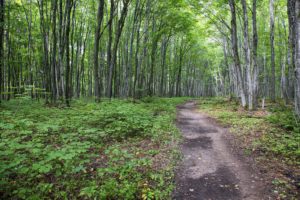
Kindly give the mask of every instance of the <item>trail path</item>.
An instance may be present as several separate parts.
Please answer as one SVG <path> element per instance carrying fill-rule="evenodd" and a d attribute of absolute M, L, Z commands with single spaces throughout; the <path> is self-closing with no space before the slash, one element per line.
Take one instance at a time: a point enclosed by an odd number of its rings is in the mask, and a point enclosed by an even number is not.
<path fill-rule="evenodd" d="M 204 114 L 197 111 L 196 102 L 189 102 L 178 107 L 177 124 L 183 135 L 184 141 L 181 147 L 183 155 L 183 160 L 176 175 L 176 189 L 173 195 L 173 199 L 178 200 L 251 200 L 265 199 L 263 196 L 264 185 L 258 176 L 253 171 L 249 165 L 236 155 L 232 151 L 225 139 L 226 129 L 219 126 L 212 120 Z"/>

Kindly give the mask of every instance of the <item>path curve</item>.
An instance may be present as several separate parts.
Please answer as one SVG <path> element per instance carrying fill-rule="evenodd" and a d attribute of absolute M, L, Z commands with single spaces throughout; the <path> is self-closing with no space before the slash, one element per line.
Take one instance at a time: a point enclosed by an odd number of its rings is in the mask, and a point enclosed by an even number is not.
<path fill-rule="evenodd" d="M 184 140 L 181 148 L 183 156 L 183 160 L 176 174 L 176 188 L 174 192 L 173 199 L 178 200 L 256 200 L 265 199 L 263 196 L 264 185 L 259 176 L 255 174 L 249 165 L 237 156 L 233 154 L 225 138 L 226 130 L 215 123 L 207 116 L 197 111 L 196 101 L 190 101 L 178 107 L 177 121 L 177 125 L 183 134 Z"/>

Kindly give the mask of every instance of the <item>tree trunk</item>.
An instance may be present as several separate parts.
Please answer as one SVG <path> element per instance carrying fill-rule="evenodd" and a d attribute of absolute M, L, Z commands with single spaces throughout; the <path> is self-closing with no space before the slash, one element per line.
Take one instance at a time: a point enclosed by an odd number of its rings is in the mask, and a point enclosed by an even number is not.
<path fill-rule="evenodd" d="M 257 62 L 257 57 L 258 41 L 257 22 L 257 0 L 253 0 L 252 5 L 252 11 L 253 9 L 252 18 L 253 36 L 252 35 L 253 45 L 252 53 L 253 55 L 252 59 L 253 65 L 253 88 L 252 86 L 253 92 L 253 99 L 254 107 L 255 109 L 258 105 L 258 101 L 259 83 L 259 70 L 260 72 Z"/>
<path fill-rule="evenodd" d="M 46 25 L 44 13 L 44 2 L 45 1 L 41 0 L 36 1 L 38 2 L 40 17 L 40 26 L 43 37 L 43 60 L 44 78 L 44 86 L 48 92 L 49 91 L 50 91 L 51 86 L 50 85 L 50 81 L 51 71 L 49 65 L 49 51 L 48 47 L 49 37 Z M 46 94 L 46 102 L 48 101 L 47 96 Z"/>
<path fill-rule="evenodd" d="M 124 25 L 128 10 L 128 5 L 129 7 L 130 0 L 123 0 L 123 7 L 120 19 L 118 21 L 114 45 L 112 53 L 112 57 L 111 62 L 109 68 L 109 75 L 108 92 L 108 96 L 110 100 L 112 97 L 113 76 L 113 72 L 114 72 L 117 60 L 117 52 L 120 40 L 120 39 Z"/>
<path fill-rule="evenodd" d="M 103 19 L 104 14 L 103 9 L 104 11 L 104 7 L 105 1 L 103 0 L 99 0 L 98 10 L 97 19 L 97 26 L 95 32 L 94 52 L 94 92 L 96 102 L 99 102 L 100 100 L 101 92 L 100 88 L 101 88 L 99 80 L 99 75 L 98 71 L 99 67 L 99 59 L 98 55 L 99 55 L 100 36 L 100 31 Z"/>
<path fill-rule="evenodd" d="M 110 68 L 112 60 L 112 52 L 113 34 L 113 23 L 115 7 L 115 3 L 114 0 L 111 0 L 110 9 L 110 16 L 108 24 L 108 39 L 107 56 L 107 64 L 108 68 L 107 79 L 107 95 L 108 97 L 111 92 L 109 92 L 109 88 L 108 87 L 110 80 L 109 81 Z"/>
<path fill-rule="evenodd" d="M 66 81 L 65 86 L 65 101 L 67 106 L 70 107 L 71 89 L 70 73 L 71 69 L 70 60 L 70 49 L 69 45 L 70 41 L 70 36 L 71 20 L 71 16 L 72 6 L 73 0 L 67 0 L 66 4 L 66 8 L 67 14 L 66 12 L 67 17 L 66 26 L 65 43 L 66 51 L 66 72 L 65 76 Z"/>
<path fill-rule="evenodd" d="M 287 38 L 285 20 L 283 19 L 278 18 L 278 26 L 280 26 L 282 25 L 284 34 L 281 30 L 280 28 L 279 31 L 279 44 L 282 48 L 283 47 L 281 51 L 279 51 L 279 57 L 281 68 L 281 78 L 280 82 L 281 96 L 284 100 L 287 105 L 288 102 L 288 96 L 287 87 L 286 82 L 287 84 L 286 77 L 286 70 L 287 56 L 284 55 L 287 54 L 288 54 L 288 47 L 286 47 L 286 42 L 285 38 Z M 281 25 L 280 19 L 282 22 L 282 24 Z M 284 51 L 285 50 L 287 51 Z"/>
<path fill-rule="evenodd" d="M 128 63 L 127 64 L 125 86 L 125 95 L 126 99 L 130 94 L 130 90 L 132 85 L 132 78 L 131 78 L 133 66 L 133 57 L 134 59 L 133 53 L 134 41 L 136 30 L 138 27 L 138 18 L 139 14 L 140 0 L 136 0 L 135 8 L 134 13 L 134 17 L 133 21 L 131 34 L 130 39 L 130 46 Z"/>
<path fill-rule="evenodd" d="M 52 3 L 53 3 L 52 8 L 53 6 L 52 17 L 52 33 L 53 41 L 52 54 L 51 69 L 52 77 L 51 75 L 52 91 L 52 101 L 55 101 L 57 98 L 57 88 L 56 83 L 57 85 L 56 70 L 56 61 L 57 43 L 56 25 L 57 3 L 57 0 L 53 0 Z"/>
<path fill-rule="evenodd" d="M 275 66 L 275 55 L 274 36 L 275 27 L 274 8 L 274 0 L 270 0 L 270 6 L 269 4 L 270 10 L 270 35 L 271 53 L 271 87 L 270 96 L 272 101 L 275 102 L 276 94 L 276 83 Z"/>
<path fill-rule="evenodd" d="M 5 0 L 0 0 L 0 104 L 1 102 L 2 96 L 3 86 L 4 86 L 3 79 L 4 61 L 4 32 L 5 14 Z"/>
<path fill-rule="evenodd" d="M 251 63 L 250 59 L 251 55 L 249 44 L 249 33 L 248 22 L 248 18 L 247 5 L 246 0 L 243 0 L 241 1 L 243 9 L 243 13 L 244 31 L 243 29 L 244 35 L 244 46 L 245 54 L 246 68 L 248 92 L 248 106 L 249 110 L 253 110 L 253 89 L 252 76 Z"/>
<path fill-rule="evenodd" d="M 179 51 L 179 64 L 178 71 L 176 79 L 176 96 L 179 97 L 181 96 L 181 82 L 182 76 L 181 78 L 182 74 L 182 67 L 184 52 L 183 53 L 184 49 L 184 42 L 185 42 L 183 38 L 182 37 Z"/>
<path fill-rule="evenodd" d="M 63 98 L 63 97 L 65 94 L 65 89 L 64 84 L 65 86 L 64 73 L 64 67 L 63 63 L 64 57 L 64 34 L 65 36 L 64 31 L 65 30 L 64 25 L 63 18 L 64 20 L 63 9 L 63 5 L 62 0 L 60 0 L 59 3 L 59 27 L 58 25 L 59 31 L 59 53 L 58 58 L 59 62 L 59 66 L 57 69 L 57 75 L 59 78 L 59 94 L 58 96 Z"/>
<path fill-rule="evenodd" d="M 241 100 L 242 106 L 245 107 L 246 105 L 246 100 L 244 86 L 242 75 L 242 73 L 239 56 L 238 47 L 237 29 L 236 20 L 236 8 L 235 1 L 233 0 L 229 0 L 229 3 L 231 11 L 232 18 L 231 19 L 231 37 L 232 49 L 233 53 L 234 61 L 235 66 L 237 75 L 237 81 L 239 85 L 239 93 Z"/>
<path fill-rule="evenodd" d="M 137 85 L 140 75 L 140 59 L 139 55 L 140 45 L 140 29 L 142 21 L 142 13 L 139 13 L 139 21 L 138 26 L 136 31 L 137 31 L 136 45 L 135 58 L 135 73 L 133 87 L 133 97 L 134 99 L 137 98 L 137 93 L 136 89 Z"/>
<path fill-rule="evenodd" d="M 288 65 L 288 77 L 289 75 L 288 82 L 288 93 L 289 99 L 292 99 L 294 96 L 294 74 L 296 53 L 295 52 L 295 46 L 296 42 L 295 37 L 295 27 L 296 9 L 295 11 L 296 4 L 296 0 L 287 0 L 288 18 L 289 24 L 289 28 L 288 47 L 287 59 Z"/>
<path fill-rule="evenodd" d="M 295 76 L 296 74 L 295 85 L 296 90 L 295 93 L 295 107 L 296 113 L 300 118 L 300 0 L 296 0 L 296 20 L 295 18 L 296 24 L 296 59 L 296 63 Z"/>
<path fill-rule="evenodd" d="M 160 94 L 161 97 L 164 96 L 164 86 L 165 74 L 166 58 L 167 50 L 170 37 L 171 36 L 166 36 L 168 37 L 164 37 L 162 41 L 161 54 L 162 54 L 162 62 L 161 67 L 162 65 L 161 73 L 160 90 L 159 94 Z"/>

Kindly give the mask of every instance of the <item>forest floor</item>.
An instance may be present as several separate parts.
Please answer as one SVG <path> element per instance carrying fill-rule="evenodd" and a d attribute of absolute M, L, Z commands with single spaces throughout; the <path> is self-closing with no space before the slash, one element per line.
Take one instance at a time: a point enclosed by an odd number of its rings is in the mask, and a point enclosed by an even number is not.
<path fill-rule="evenodd" d="M 184 156 L 183 163 L 179 169 L 177 176 L 177 193 L 174 194 L 180 199 L 194 199 L 195 195 L 199 194 L 205 199 L 300 199 L 300 125 L 292 111 L 292 107 L 286 109 L 286 105 L 279 103 L 274 104 L 270 103 L 266 103 L 266 109 L 261 109 L 251 112 L 245 110 L 240 106 L 238 102 L 223 98 L 203 98 L 192 103 L 188 103 L 178 107 L 177 124 L 185 139 L 181 147 Z M 180 184 L 186 184 L 186 187 L 181 187 Z"/>
<path fill-rule="evenodd" d="M 95 103 L 90 99 L 73 100 L 70 108 L 59 105 L 49 105 L 30 99 L 15 99 L 8 102 L 3 101 L 0 106 L 0 199 L 148 199 L 169 199 L 173 198 L 178 199 L 195 199 L 194 194 L 199 194 L 205 199 L 254 199 L 258 197 L 277 199 L 299 199 L 300 177 L 300 126 L 293 116 L 292 111 L 284 106 L 267 104 L 267 110 L 260 110 L 250 113 L 242 109 L 237 102 L 222 98 L 204 98 L 184 104 L 190 98 L 145 98 L 140 100 L 114 100 Z M 174 191 L 176 181 L 178 186 L 185 184 Z M 180 148 L 183 154 L 183 160 L 180 159 Z M 178 172 L 176 177 L 174 171 L 179 166 Z M 185 165 L 178 165 L 181 160 Z M 177 129 L 175 123 L 177 115 Z"/>
<path fill-rule="evenodd" d="M 174 168 L 179 159 L 178 144 L 180 140 L 180 134 L 174 123 L 176 116 L 176 105 L 181 104 L 188 98 L 161 99 L 157 98 L 146 98 L 138 101 L 126 100 L 114 100 L 110 101 L 104 100 L 100 103 L 94 103 L 91 99 L 72 101 L 71 107 L 45 105 L 44 103 L 29 99 L 17 99 L 1 103 L 0 108 L 0 199 L 134 199 L 169 199 L 174 188 Z"/>
<path fill-rule="evenodd" d="M 236 156 L 227 144 L 226 133 L 227 130 L 219 126 L 210 118 L 206 115 L 197 111 L 197 107 L 195 102 L 190 102 L 178 107 L 178 111 L 177 124 L 183 135 L 184 141 L 181 148 L 183 155 L 182 165 L 179 169 L 176 178 L 177 187 L 174 195 L 174 199 L 183 200 L 210 200 L 208 199 L 219 200 L 229 199 L 236 200 L 243 199 L 254 200 L 265 199 L 265 184 L 259 174 L 252 169 L 248 162 L 240 156 Z"/>

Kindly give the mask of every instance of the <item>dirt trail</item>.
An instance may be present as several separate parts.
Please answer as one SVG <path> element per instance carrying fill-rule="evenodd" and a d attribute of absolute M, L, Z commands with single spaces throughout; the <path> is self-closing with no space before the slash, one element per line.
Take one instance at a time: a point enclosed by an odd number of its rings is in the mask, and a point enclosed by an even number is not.
<path fill-rule="evenodd" d="M 183 135 L 184 139 L 182 146 L 183 160 L 176 175 L 176 189 L 172 199 L 181 200 L 236 200 L 243 199 L 252 200 L 265 199 L 263 195 L 265 187 L 259 177 L 253 171 L 249 165 L 240 158 L 232 153 L 225 139 L 226 130 L 216 124 L 208 117 L 204 114 L 197 112 L 195 102 L 189 102 L 178 107 L 177 124 Z"/>

